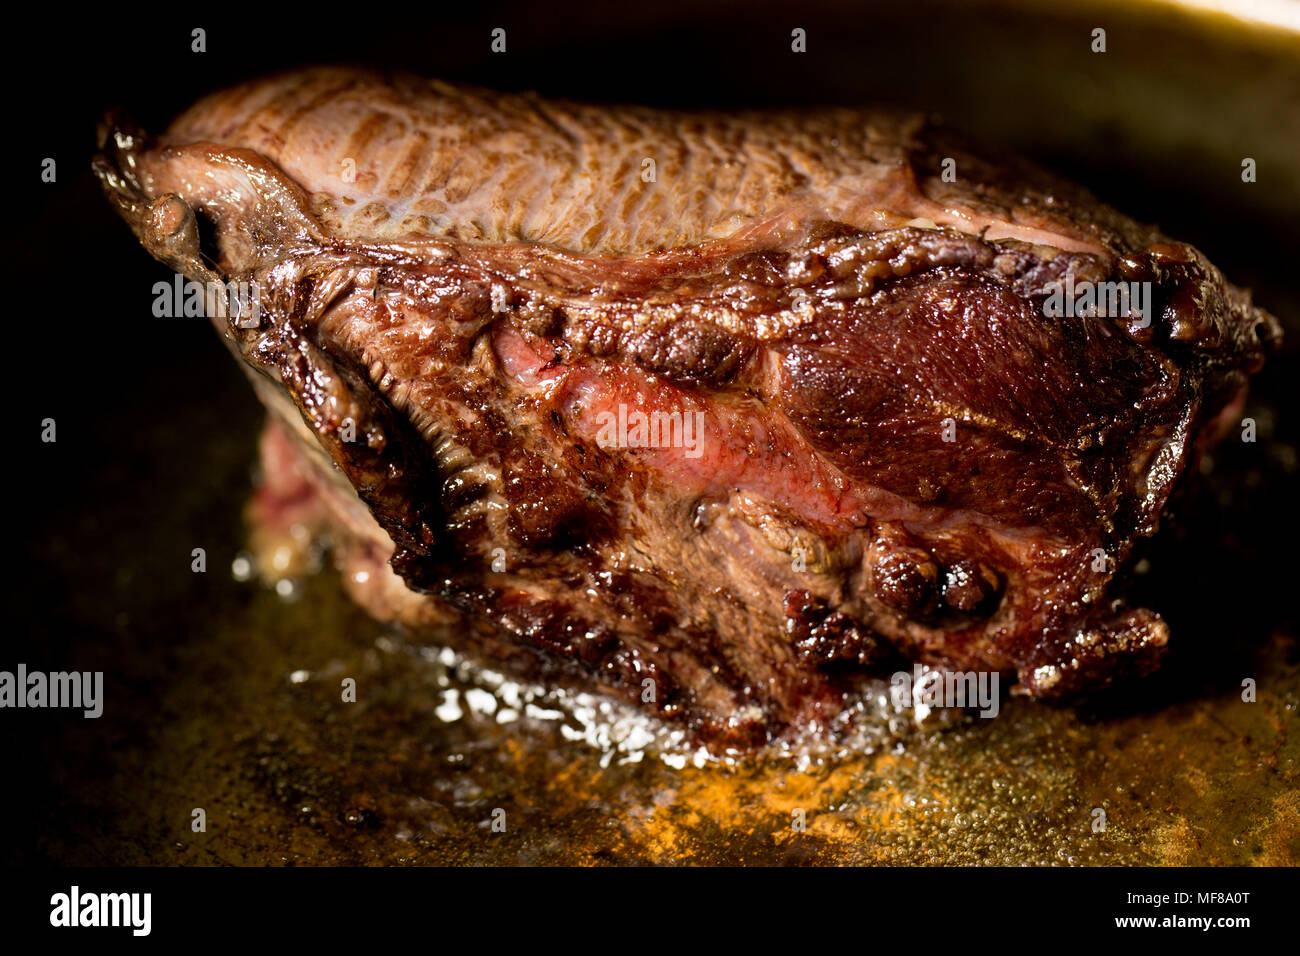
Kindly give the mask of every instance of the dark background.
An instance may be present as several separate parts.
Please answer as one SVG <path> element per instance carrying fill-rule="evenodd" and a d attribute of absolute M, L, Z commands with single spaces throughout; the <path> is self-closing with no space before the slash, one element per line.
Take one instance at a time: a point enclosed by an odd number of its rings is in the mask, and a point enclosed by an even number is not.
<path fill-rule="evenodd" d="M 131 785 L 169 711 L 162 689 L 178 667 L 209 667 L 226 606 L 249 598 L 188 573 L 188 549 L 206 543 L 211 567 L 223 572 L 237 543 L 260 413 L 239 372 L 204 321 L 152 318 L 152 284 L 171 275 L 140 248 L 100 195 L 89 171 L 98 116 L 119 105 L 152 131 L 203 93 L 252 76 L 309 62 L 353 61 L 406 69 L 454 81 L 592 100 L 684 107 L 892 105 L 928 110 L 992 143 L 1018 149 L 1087 185 L 1121 210 L 1195 244 L 1292 330 L 1286 349 L 1257 381 L 1255 412 L 1261 419 L 1261 446 L 1231 449 L 1225 463 L 1236 475 L 1195 500 L 1181 525 L 1196 528 L 1194 549 L 1172 528 L 1176 550 L 1151 588 L 1170 623 L 1202 638 L 1184 642 L 1162 692 L 1174 697 L 1216 680 L 1225 659 L 1294 624 L 1292 566 L 1280 543 L 1296 540 L 1294 382 L 1300 326 L 1293 265 L 1300 202 L 1300 42 L 1222 21 L 1106 4 L 927 3 L 892 4 L 624 3 L 574 10 L 528 3 L 401 9 L 390 4 L 277 12 L 261 4 L 180 11 L 118 6 L 74 20 L 55 11 L 10 40 L 11 140 L 2 155 L 19 214 L 4 240 L 9 279 L 11 458 L 19 525 L 7 590 L 10 627 L 0 669 L 106 669 L 116 720 L 87 721 L 54 712 L 0 712 L 13 862 L 121 862 L 97 837 L 121 827 L 123 814 L 154 796 Z M 1259 183 L 1240 182 L 1241 157 L 1259 160 Z M 1088 50 L 1093 26 L 1108 28 L 1108 53 Z M 490 30 L 507 29 L 507 54 L 489 53 Z M 57 183 L 40 182 L 40 163 L 48 155 L 58 162 Z M 808 30 L 808 53 L 789 51 L 794 26 Z M 190 53 L 190 30 L 207 29 L 207 53 Z M 58 443 L 39 442 L 40 421 L 58 421 Z"/>

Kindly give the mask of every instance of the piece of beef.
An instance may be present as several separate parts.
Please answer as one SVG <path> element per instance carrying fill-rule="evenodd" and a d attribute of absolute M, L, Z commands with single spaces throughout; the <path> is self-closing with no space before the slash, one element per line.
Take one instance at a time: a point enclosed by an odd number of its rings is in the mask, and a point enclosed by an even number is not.
<path fill-rule="evenodd" d="M 798 728 L 833 726 L 866 673 L 898 653 L 947 668 L 1003 671 L 1032 695 L 1062 695 L 1155 667 L 1168 636 L 1154 612 L 1124 606 L 1116 586 L 1136 539 L 1149 534 L 1197 449 L 1229 424 L 1280 328 L 1193 249 L 1121 217 L 1079 190 L 1018 162 L 981 159 L 920 118 L 840 110 L 727 116 L 600 108 L 461 89 L 406 77 L 317 68 L 246 85 L 199 102 L 157 140 L 114 120 L 95 165 L 109 195 L 149 251 L 196 282 L 255 282 L 259 314 L 215 318 L 274 415 L 266 441 L 266 508 L 309 492 L 328 516 L 352 592 L 379 616 L 472 650 L 524 676 L 601 688 L 685 723 L 714 746 L 746 746 Z M 1147 308 L 1050 318 L 1053 291 L 1122 282 L 1150 292 Z"/>

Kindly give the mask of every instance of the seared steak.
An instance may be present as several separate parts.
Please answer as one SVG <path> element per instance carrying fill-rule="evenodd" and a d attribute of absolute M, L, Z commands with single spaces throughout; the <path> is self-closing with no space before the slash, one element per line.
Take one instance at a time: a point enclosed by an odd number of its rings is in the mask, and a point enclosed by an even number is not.
<path fill-rule="evenodd" d="M 1080 190 L 1015 160 L 982 159 L 921 118 L 841 110 L 723 116 L 590 107 L 335 69 L 313 69 L 243 86 L 201 101 L 155 140 L 114 119 L 95 165 L 108 193 L 148 251 L 197 282 L 255 282 L 259 314 L 219 308 L 216 323 L 274 414 L 264 447 L 263 510 L 324 507 L 352 592 L 378 615 L 484 655 L 525 676 L 598 687 L 683 722 L 714 745 L 748 746 L 799 727 L 833 727 L 864 676 L 899 654 L 950 669 L 1001 671 L 1035 696 L 1070 694 L 1155 667 L 1169 635 L 1155 612 L 1125 606 L 1117 587 L 1136 540 L 1149 534 L 1196 451 L 1233 424 L 1248 379 L 1279 340 L 1280 327 L 1193 249 L 1122 217 Z M 1135 295 L 1090 312 L 1075 290 L 1118 290 Z"/>

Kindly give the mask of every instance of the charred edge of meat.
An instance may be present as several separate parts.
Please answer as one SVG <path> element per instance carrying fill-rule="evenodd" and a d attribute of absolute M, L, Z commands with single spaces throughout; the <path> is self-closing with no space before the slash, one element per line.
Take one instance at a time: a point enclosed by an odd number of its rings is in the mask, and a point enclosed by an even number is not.
<path fill-rule="evenodd" d="M 307 424 L 398 547 L 393 560 L 408 570 L 435 557 L 436 531 L 442 522 L 433 504 L 441 498 L 441 478 L 431 467 L 426 444 L 409 421 L 397 413 L 348 357 L 312 340 L 305 331 L 314 326 L 307 315 L 314 286 L 309 275 L 296 288 L 291 307 L 279 319 L 248 330 L 238 324 L 239 308 L 228 300 L 221 307 L 228 319 L 225 334 L 236 342 L 246 362 L 287 389 Z M 149 253 L 196 282 L 225 285 L 203 248 L 203 231 L 194 210 L 179 197 L 170 193 L 149 201 L 141 189 L 135 157 L 149 139 L 126 117 L 113 112 L 105 120 L 100 129 L 101 152 L 93 165 L 108 193 Z M 427 571 L 408 581 L 417 590 Z"/>

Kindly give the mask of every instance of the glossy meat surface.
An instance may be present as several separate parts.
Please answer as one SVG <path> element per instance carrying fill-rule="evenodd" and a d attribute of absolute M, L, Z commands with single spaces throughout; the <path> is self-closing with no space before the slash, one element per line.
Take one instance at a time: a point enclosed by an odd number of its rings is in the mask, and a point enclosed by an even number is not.
<path fill-rule="evenodd" d="M 1212 441 L 1280 331 L 1195 250 L 1127 220 L 1072 187 L 1013 161 L 982 160 L 918 118 L 843 111 L 719 116 L 577 106 L 348 71 L 315 69 L 237 88 L 197 104 L 156 141 L 119 122 L 96 166 L 110 196 L 151 253 L 197 281 L 256 281 L 261 313 L 255 328 L 216 318 L 274 415 L 265 455 L 296 496 L 316 499 L 346 568 L 366 570 L 355 596 L 381 617 L 432 633 L 451 625 L 462 644 L 528 676 L 601 688 L 688 725 L 707 741 L 743 747 L 811 725 L 832 731 L 862 676 L 909 656 L 946 668 L 1003 671 L 1036 695 L 1066 695 L 1155 667 L 1170 636 L 1156 613 L 1123 605 L 1120 585 L 1136 539 L 1150 534 L 1200 443 Z M 1048 316 L 1045 302 L 1054 283 L 1146 283 L 1151 315 Z M 636 414 L 665 427 L 638 442 Z M 943 159 L 956 158 L 956 182 L 942 180 Z"/>

